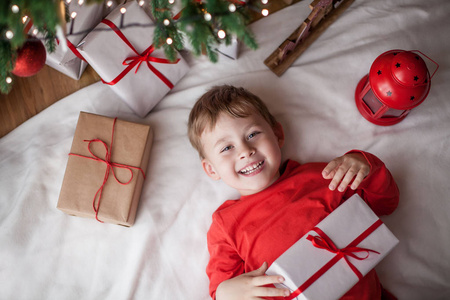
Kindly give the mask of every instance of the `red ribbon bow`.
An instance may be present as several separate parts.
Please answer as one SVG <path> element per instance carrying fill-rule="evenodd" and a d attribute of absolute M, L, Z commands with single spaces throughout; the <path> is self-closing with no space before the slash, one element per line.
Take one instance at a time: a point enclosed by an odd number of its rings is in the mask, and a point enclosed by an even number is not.
<path fill-rule="evenodd" d="M 69 155 L 76 156 L 93 160 L 105 163 L 107 166 L 104 177 L 103 183 L 97 191 L 93 199 L 93 208 L 95 212 L 95 216 L 96 220 L 103 223 L 104 222 L 98 219 L 98 215 L 101 199 L 103 189 L 109 177 L 111 171 L 117 183 L 124 185 L 128 185 L 133 179 L 134 175 L 132 169 L 139 170 L 142 174 L 145 180 L 145 173 L 141 168 L 113 162 L 111 160 L 111 151 L 113 143 L 115 125 L 117 118 L 115 118 L 113 122 L 113 127 L 112 131 L 111 144 L 109 148 L 105 142 L 99 139 L 85 140 L 83 141 L 88 142 L 88 151 L 93 156 L 85 156 L 77 154 L 69 153 Z M 92 152 L 90 148 L 91 144 L 95 142 L 100 142 L 104 147 L 106 151 L 105 158 L 103 159 L 99 157 Z M 130 179 L 126 182 L 121 182 L 117 177 L 115 173 L 114 168 L 120 168 L 128 170 L 130 173 Z M 96 204 L 97 195 L 98 196 L 98 200 Z"/>
<path fill-rule="evenodd" d="M 359 270 L 349 261 L 348 256 L 349 256 L 358 260 L 364 260 L 368 258 L 370 253 L 368 252 L 373 252 L 379 254 L 379 252 L 369 249 L 353 246 L 348 246 L 341 249 L 337 248 L 337 247 L 333 242 L 323 231 L 318 228 L 313 229 L 320 235 L 318 236 L 307 235 L 307 240 L 311 241 L 314 246 L 318 248 L 323 249 L 336 254 L 340 258 L 344 258 L 347 263 L 352 270 L 357 276 L 360 280 L 364 277 Z M 366 252 L 365 256 L 361 257 L 355 254 L 359 252 Z"/>
<path fill-rule="evenodd" d="M 181 59 L 177 59 L 175 62 L 171 62 L 170 60 L 163 58 L 152 57 L 151 54 L 155 49 L 153 45 L 149 47 L 143 52 L 140 55 L 137 51 L 129 41 L 120 30 L 114 23 L 107 19 L 103 19 L 101 22 L 105 24 L 111 28 L 130 48 L 136 55 L 125 59 L 122 64 L 128 66 L 113 80 L 109 82 L 105 82 L 102 78 L 102 82 L 109 85 L 114 85 L 120 81 L 127 73 L 137 65 L 136 74 L 142 62 L 146 62 L 149 69 L 159 78 L 171 89 L 175 86 L 161 73 L 153 66 L 149 63 L 152 62 L 168 64 L 176 64 Z"/>
<path fill-rule="evenodd" d="M 349 261 L 347 255 L 358 260 L 363 260 L 369 257 L 370 251 L 379 254 L 379 252 L 369 249 L 358 247 L 356 246 L 360 243 L 372 233 L 380 226 L 384 223 L 379 219 L 374 223 L 347 246 L 341 249 L 339 249 L 327 235 L 318 227 L 312 229 L 316 232 L 320 235 L 318 236 L 307 235 L 307 240 L 311 241 L 315 247 L 329 251 L 336 254 L 333 258 L 307 280 L 296 290 L 284 299 L 290 300 L 295 298 L 302 293 L 312 284 L 341 259 L 344 258 L 347 263 L 360 280 L 363 277 L 360 271 Z M 366 256 L 362 257 L 354 254 L 358 252 L 366 252 Z"/>

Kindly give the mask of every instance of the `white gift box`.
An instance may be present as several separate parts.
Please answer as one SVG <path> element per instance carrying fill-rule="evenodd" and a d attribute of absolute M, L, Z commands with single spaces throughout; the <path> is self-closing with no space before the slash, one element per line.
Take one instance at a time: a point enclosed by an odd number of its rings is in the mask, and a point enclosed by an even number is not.
<path fill-rule="evenodd" d="M 84 61 L 77 57 L 70 49 L 66 50 L 61 46 L 57 46 L 54 52 L 50 53 L 47 52 L 46 64 L 56 70 L 76 80 L 80 79 L 81 76 L 86 68 L 88 64 Z"/>
<path fill-rule="evenodd" d="M 219 60 L 227 59 L 236 60 L 238 57 L 239 45 L 240 45 L 239 41 L 236 37 L 232 37 L 231 44 L 229 45 L 223 44 L 225 43 L 218 45 L 219 46 L 215 49 L 219 54 Z"/>
<path fill-rule="evenodd" d="M 237 38 L 233 36 L 231 39 L 231 44 L 227 45 L 224 43 L 219 44 L 215 45 L 215 48 L 213 45 L 213 50 L 217 52 L 218 54 L 218 61 L 227 60 L 235 60 L 238 58 L 239 52 L 240 43 L 238 39 Z M 193 48 L 190 42 L 188 37 L 184 32 L 180 32 L 183 39 L 184 49 L 190 52 L 193 52 Z"/>
<path fill-rule="evenodd" d="M 359 196 L 355 194 L 343 203 L 309 232 L 286 251 L 270 266 L 266 273 L 268 275 L 282 275 L 286 280 L 281 284 L 275 284 L 277 286 L 291 289 L 291 296 L 286 299 L 318 299 L 322 300 L 333 299 L 338 299 L 354 286 L 358 281 L 372 269 L 398 244 L 398 240 Z M 327 236 L 339 251 L 334 253 L 326 249 L 316 247 L 312 241 L 320 242 L 319 235 L 326 240 Z M 360 253 L 350 247 L 359 247 Z M 353 258 L 351 254 L 361 259 Z"/>
<path fill-rule="evenodd" d="M 172 63 L 167 60 L 162 49 L 151 49 L 153 41 L 153 23 L 143 9 L 133 0 L 117 7 L 97 26 L 95 30 L 88 34 L 79 46 L 79 51 L 102 79 L 106 83 L 110 86 L 137 115 L 144 117 L 173 87 L 188 71 L 189 67 L 183 58 L 179 54 L 177 63 Z M 127 9 L 125 15 L 120 12 L 121 8 Z M 143 53 L 150 54 L 147 56 Z"/>
<path fill-rule="evenodd" d="M 66 34 L 70 34 L 65 38 L 72 44 L 71 48 L 65 46 L 66 41 L 60 41 L 60 43 L 56 45 L 55 51 L 50 53 L 47 50 L 47 55 L 46 64 L 64 74 L 74 79 L 78 80 L 86 68 L 88 64 L 77 56 L 74 52 L 78 43 L 87 35 L 89 31 L 95 27 L 102 20 L 103 4 L 89 4 L 79 5 L 77 1 L 73 1 L 68 4 L 69 15 L 76 12 L 76 17 L 70 20 L 66 25 Z"/>

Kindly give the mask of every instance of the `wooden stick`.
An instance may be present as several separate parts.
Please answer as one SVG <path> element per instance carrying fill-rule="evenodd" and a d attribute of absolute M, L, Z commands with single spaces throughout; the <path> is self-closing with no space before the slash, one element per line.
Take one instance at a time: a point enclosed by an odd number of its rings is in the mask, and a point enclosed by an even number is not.
<path fill-rule="evenodd" d="M 308 23 L 311 23 L 310 16 L 318 12 L 314 10 L 314 6 L 319 2 L 315 0 L 311 5 L 313 9 L 313 11 L 309 17 L 305 21 L 264 61 L 265 65 L 274 72 L 277 76 L 281 76 L 294 62 L 331 24 L 355 1 L 353 0 L 342 0 L 340 4 L 335 8 L 331 7 L 331 11 L 326 15 L 327 11 L 317 13 L 321 18 L 319 22 L 315 19 L 312 23 L 317 23 L 316 27 L 310 26 L 309 33 L 307 33 L 305 38 L 301 38 L 294 48 L 287 53 L 285 53 L 285 49 L 288 44 L 294 42 L 298 39 L 299 35 Z"/>

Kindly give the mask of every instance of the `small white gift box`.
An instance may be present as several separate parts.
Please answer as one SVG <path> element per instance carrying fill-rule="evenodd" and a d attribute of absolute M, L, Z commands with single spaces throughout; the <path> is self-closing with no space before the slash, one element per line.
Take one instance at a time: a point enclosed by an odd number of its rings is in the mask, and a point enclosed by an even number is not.
<path fill-rule="evenodd" d="M 47 55 L 46 64 L 64 74 L 74 79 L 78 80 L 88 65 L 86 61 L 82 60 L 76 48 L 78 44 L 88 33 L 92 29 L 102 20 L 103 6 L 104 5 L 100 4 L 79 5 L 77 1 L 72 1 L 68 6 L 69 15 L 73 14 L 74 17 L 66 24 L 66 32 L 67 36 L 65 41 L 58 41 L 55 50 L 51 53 L 47 51 Z"/>
<path fill-rule="evenodd" d="M 183 58 L 179 56 L 177 62 L 171 62 L 165 57 L 163 49 L 155 49 L 152 44 L 154 27 L 152 21 L 142 8 L 133 0 L 117 7 L 90 33 L 84 39 L 79 46 L 79 51 L 102 79 L 104 83 L 109 85 L 138 116 L 144 117 L 173 87 L 188 71 L 189 67 Z M 126 13 L 120 13 L 122 8 L 126 8 Z"/>
<path fill-rule="evenodd" d="M 291 295 L 285 299 L 318 299 L 322 300 L 333 299 L 338 299 L 354 286 L 357 282 L 371 270 L 398 244 L 398 240 L 369 207 L 359 195 L 355 194 L 343 203 L 278 258 L 269 268 L 265 274 L 270 275 L 280 275 L 285 278 L 285 282 L 276 286 L 291 289 Z"/>
<path fill-rule="evenodd" d="M 239 41 L 236 37 L 232 37 L 231 40 L 231 45 L 221 44 L 215 49 L 219 54 L 219 60 L 226 59 L 236 60 L 238 58 L 239 52 L 239 45 L 240 45 Z"/>

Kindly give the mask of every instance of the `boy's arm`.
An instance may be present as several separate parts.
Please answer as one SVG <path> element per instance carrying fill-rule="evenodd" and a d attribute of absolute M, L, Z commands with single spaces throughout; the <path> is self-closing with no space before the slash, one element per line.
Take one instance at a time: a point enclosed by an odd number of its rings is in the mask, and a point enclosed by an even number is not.
<path fill-rule="evenodd" d="M 207 235 L 207 239 L 208 249 L 210 256 L 206 271 L 210 281 L 209 290 L 212 299 L 216 299 L 215 296 L 218 285 L 223 281 L 244 273 L 244 262 L 239 256 L 235 248 L 230 243 L 220 223 L 220 219 L 215 213 L 213 216 L 213 221 Z"/>
<path fill-rule="evenodd" d="M 265 273 L 268 267 L 266 262 L 259 269 L 246 273 L 244 269 L 244 262 L 235 249 L 227 239 L 222 227 L 218 223 L 215 215 L 207 237 L 208 241 L 208 248 L 210 255 L 210 259 L 206 271 L 210 281 L 210 294 L 213 300 L 226 300 L 263 299 L 261 297 L 276 297 L 289 295 L 289 290 L 285 289 L 280 289 L 266 286 L 271 284 L 284 282 L 284 278 L 280 276 L 266 276 Z"/>
<path fill-rule="evenodd" d="M 367 152 L 351 150 L 354 153 L 360 153 L 363 155 L 370 165 L 370 173 L 361 183 L 356 191 L 368 204 L 377 215 L 389 215 L 397 208 L 399 201 L 399 190 L 393 177 L 385 165 L 379 158 L 372 154 Z M 346 191 L 346 198 L 350 197 L 353 193 L 353 191 Z"/>
<path fill-rule="evenodd" d="M 392 213 L 398 205 L 399 197 L 399 192 L 396 184 L 391 174 L 382 161 L 372 154 L 365 152 L 356 150 L 352 150 L 343 156 L 336 158 L 327 165 L 323 172 L 323 177 L 327 179 L 331 179 L 330 188 L 332 190 L 338 186 L 338 190 L 344 193 L 343 199 L 346 199 L 356 192 L 367 202 L 377 215 L 386 215 Z M 350 185 L 350 189 L 346 188 Z"/>

